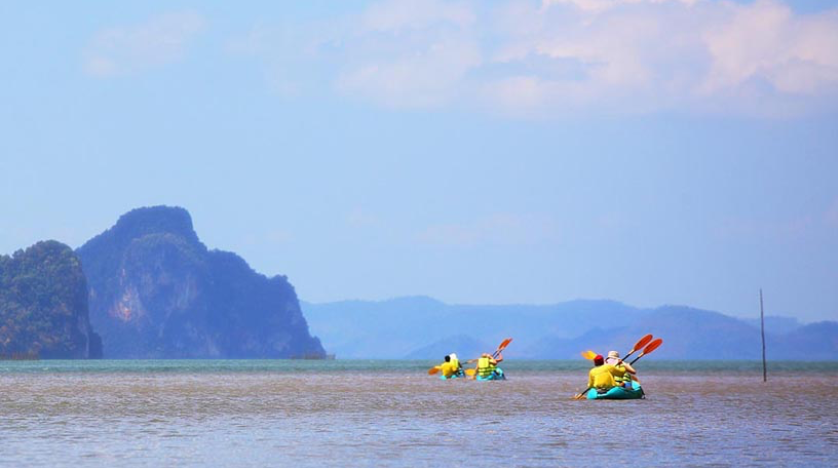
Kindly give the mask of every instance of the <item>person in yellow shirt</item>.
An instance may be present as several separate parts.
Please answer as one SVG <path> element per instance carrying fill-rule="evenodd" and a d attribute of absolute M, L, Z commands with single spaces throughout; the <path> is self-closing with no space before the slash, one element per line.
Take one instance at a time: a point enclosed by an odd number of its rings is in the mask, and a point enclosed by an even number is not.
<path fill-rule="evenodd" d="M 595 388 L 599 392 L 606 391 L 616 386 L 617 386 L 613 373 L 613 366 L 609 364 L 605 364 L 603 356 L 597 354 L 594 359 L 594 367 L 589 371 L 588 388 Z"/>
<path fill-rule="evenodd" d="M 440 365 L 435 367 L 439 368 L 442 374 L 441 378 L 448 379 L 460 377 L 464 376 L 461 366 L 457 357 L 455 353 L 453 353 L 444 357 L 444 362 Z"/>
<path fill-rule="evenodd" d="M 610 351 L 605 361 L 606 365 L 612 365 L 611 371 L 617 386 L 621 386 L 631 388 L 632 375 L 636 374 L 636 370 L 629 363 L 623 362 L 617 351 Z"/>

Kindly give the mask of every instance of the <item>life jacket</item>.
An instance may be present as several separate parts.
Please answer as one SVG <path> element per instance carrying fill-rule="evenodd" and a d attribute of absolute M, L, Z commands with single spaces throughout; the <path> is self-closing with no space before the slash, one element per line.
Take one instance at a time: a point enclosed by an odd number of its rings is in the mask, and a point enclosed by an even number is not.
<path fill-rule="evenodd" d="M 630 375 L 626 370 L 625 366 L 621 365 L 614 365 L 611 372 L 614 378 L 615 382 L 618 386 L 622 385 L 625 382 L 631 380 Z"/>
<path fill-rule="evenodd" d="M 461 367 L 459 361 L 459 360 L 455 358 L 451 358 L 450 362 L 456 373 L 460 368 Z"/>
<path fill-rule="evenodd" d="M 495 370 L 496 366 L 491 363 L 490 359 L 485 357 L 478 358 L 477 375 L 478 377 L 485 378 L 489 377 Z"/>

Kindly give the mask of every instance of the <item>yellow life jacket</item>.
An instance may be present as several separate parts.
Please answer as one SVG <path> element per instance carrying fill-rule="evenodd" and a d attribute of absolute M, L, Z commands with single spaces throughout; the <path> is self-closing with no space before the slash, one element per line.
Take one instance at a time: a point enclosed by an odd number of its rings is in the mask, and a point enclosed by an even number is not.
<path fill-rule="evenodd" d="M 477 376 L 482 377 L 489 377 L 493 373 L 496 368 L 496 366 L 491 363 L 490 359 L 485 357 L 478 358 Z"/>
<path fill-rule="evenodd" d="M 459 360 L 457 359 L 452 358 L 450 361 L 450 363 L 455 372 L 457 372 L 459 370 L 460 366 Z"/>
<path fill-rule="evenodd" d="M 453 366 L 451 362 L 444 362 L 444 363 L 440 365 L 440 369 L 444 377 L 448 378 L 449 377 L 456 373 L 457 369 L 457 367 Z"/>

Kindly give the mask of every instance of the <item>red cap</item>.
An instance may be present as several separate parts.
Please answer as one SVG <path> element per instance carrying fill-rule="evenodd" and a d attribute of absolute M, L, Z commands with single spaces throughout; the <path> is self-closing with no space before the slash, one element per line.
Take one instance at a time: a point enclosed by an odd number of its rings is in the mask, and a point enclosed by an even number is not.
<path fill-rule="evenodd" d="M 602 355 L 596 355 L 593 360 L 596 364 L 597 362 L 601 363 L 604 363 L 604 359 Z"/>

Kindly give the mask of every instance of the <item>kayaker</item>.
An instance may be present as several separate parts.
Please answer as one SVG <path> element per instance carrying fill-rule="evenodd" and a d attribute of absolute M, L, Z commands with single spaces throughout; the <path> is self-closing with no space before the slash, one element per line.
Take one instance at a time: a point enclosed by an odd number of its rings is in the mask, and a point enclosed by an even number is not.
<path fill-rule="evenodd" d="M 609 351 L 605 363 L 612 366 L 611 371 L 617 386 L 621 386 L 631 388 L 632 375 L 636 375 L 636 371 L 629 363 L 623 362 L 617 351 Z"/>
<path fill-rule="evenodd" d="M 449 355 L 451 366 L 455 369 L 455 374 L 459 377 L 463 377 L 465 376 L 463 368 L 455 352 Z"/>
<path fill-rule="evenodd" d="M 603 356 L 599 355 L 596 355 L 593 361 L 595 366 L 589 372 L 588 388 L 595 388 L 599 392 L 603 392 L 617 386 L 612 371 L 614 366 L 610 364 L 605 364 Z"/>
<path fill-rule="evenodd" d="M 442 372 L 442 376 L 446 378 L 451 378 L 457 376 L 460 372 L 460 366 L 455 354 L 454 354 L 444 356 L 444 361 L 441 365 L 437 366 L 440 370 Z M 451 357 L 454 356 L 454 359 Z"/>
<path fill-rule="evenodd" d="M 497 357 L 487 353 L 483 353 L 477 362 L 475 377 L 485 380 L 489 380 L 495 378 L 502 378 L 502 373 L 497 367 L 498 364 L 504 360 L 502 354 L 498 353 Z"/>

